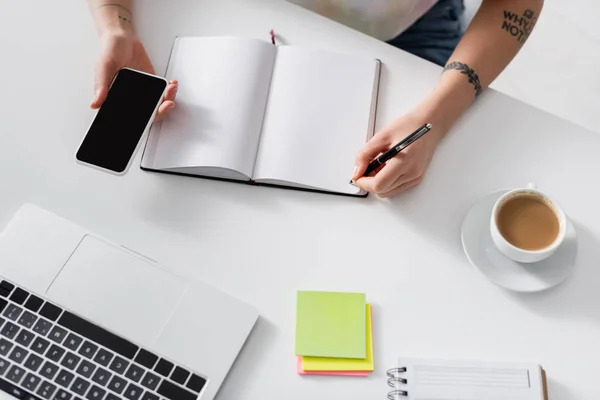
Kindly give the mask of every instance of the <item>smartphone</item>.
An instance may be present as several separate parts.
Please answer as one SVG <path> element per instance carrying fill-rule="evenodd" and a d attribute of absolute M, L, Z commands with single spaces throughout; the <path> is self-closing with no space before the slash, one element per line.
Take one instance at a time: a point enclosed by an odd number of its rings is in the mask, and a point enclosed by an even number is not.
<path fill-rule="evenodd" d="M 85 136 L 76 154 L 76 162 L 117 175 L 124 175 L 131 165 L 144 133 L 152 122 L 164 95 L 168 84 L 165 78 L 127 68 L 119 70 L 112 83 L 105 102 L 98 111 Z"/>

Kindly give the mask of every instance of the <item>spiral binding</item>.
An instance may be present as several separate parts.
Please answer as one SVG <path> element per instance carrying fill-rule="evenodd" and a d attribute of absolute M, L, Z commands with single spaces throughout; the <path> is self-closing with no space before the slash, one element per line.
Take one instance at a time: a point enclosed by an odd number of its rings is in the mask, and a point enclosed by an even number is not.
<path fill-rule="evenodd" d="M 402 384 L 406 384 L 408 383 L 407 379 L 398 377 L 393 377 L 395 378 L 388 378 L 388 386 L 393 387 L 391 388 L 396 388 L 396 383 Z"/>
<path fill-rule="evenodd" d="M 398 384 L 408 384 L 408 380 L 399 375 L 407 372 L 407 367 L 398 367 L 387 370 L 388 381 L 387 379 L 388 386 L 392 387 L 395 390 L 393 390 L 387 394 L 387 400 L 397 400 L 408 396 L 408 391 L 399 389 L 396 388 Z"/>
<path fill-rule="evenodd" d="M 388 399 L 391 400 L 397 400 L 401 398 L 402 397 L 406 397 L 408 396 L 408 392 L 407 391 L 399 390 L 394 390 L 390 392 L 389 392 L 387 396 Z"/>

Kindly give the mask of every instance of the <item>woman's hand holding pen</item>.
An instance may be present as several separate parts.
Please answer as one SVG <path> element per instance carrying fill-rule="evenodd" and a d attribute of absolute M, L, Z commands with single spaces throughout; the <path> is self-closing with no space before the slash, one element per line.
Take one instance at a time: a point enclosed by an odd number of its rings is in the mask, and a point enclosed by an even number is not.
<path fill-rule="evenodd" d="M 394 196 L 419 184 L 422 180 L 430 163 L 438 143 L 443 134 L 440 124 L 433 123 L 433 129 L 391 159 L 370 176 L 363 177 L 364 172 L 371 161 L 398 143 L 408 135 L 426 123 L 431 122 L 431 118 L 416 110 L 397 119 L 391 124 L 378 133 L 370 140 L 356 157 L 355 168 L 352 179 L 356 185 L 362 189 L 375 194 L 383 198 Z"/>

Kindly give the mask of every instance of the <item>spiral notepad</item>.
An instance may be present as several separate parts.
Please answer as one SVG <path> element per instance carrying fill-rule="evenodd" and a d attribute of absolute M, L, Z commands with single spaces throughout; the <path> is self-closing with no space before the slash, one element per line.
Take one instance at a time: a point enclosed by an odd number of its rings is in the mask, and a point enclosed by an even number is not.
<path fill-rule="evenodd" d="M 399 358 L 398 366 L 387 371 L 387 383 L 392 389 L 387 396 L 387 400 L 477 400 L 481 399 L 492 400 L 548 400 L 547 394 L 545 373 L 540 366 L 527 364 L 456 361 L 430 360 L 407 358 Z"/>

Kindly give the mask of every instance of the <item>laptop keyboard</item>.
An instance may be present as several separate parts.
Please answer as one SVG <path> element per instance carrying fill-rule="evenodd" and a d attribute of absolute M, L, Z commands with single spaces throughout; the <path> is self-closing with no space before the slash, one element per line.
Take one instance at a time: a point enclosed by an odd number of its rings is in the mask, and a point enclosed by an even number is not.
<path fill-rule="evenodd" d="M 18 399 L 34 400 L 196 400 L 206 382 L 204 378 L 86 320 L 4 280 L 0 282 L 0 389 Z"/>

